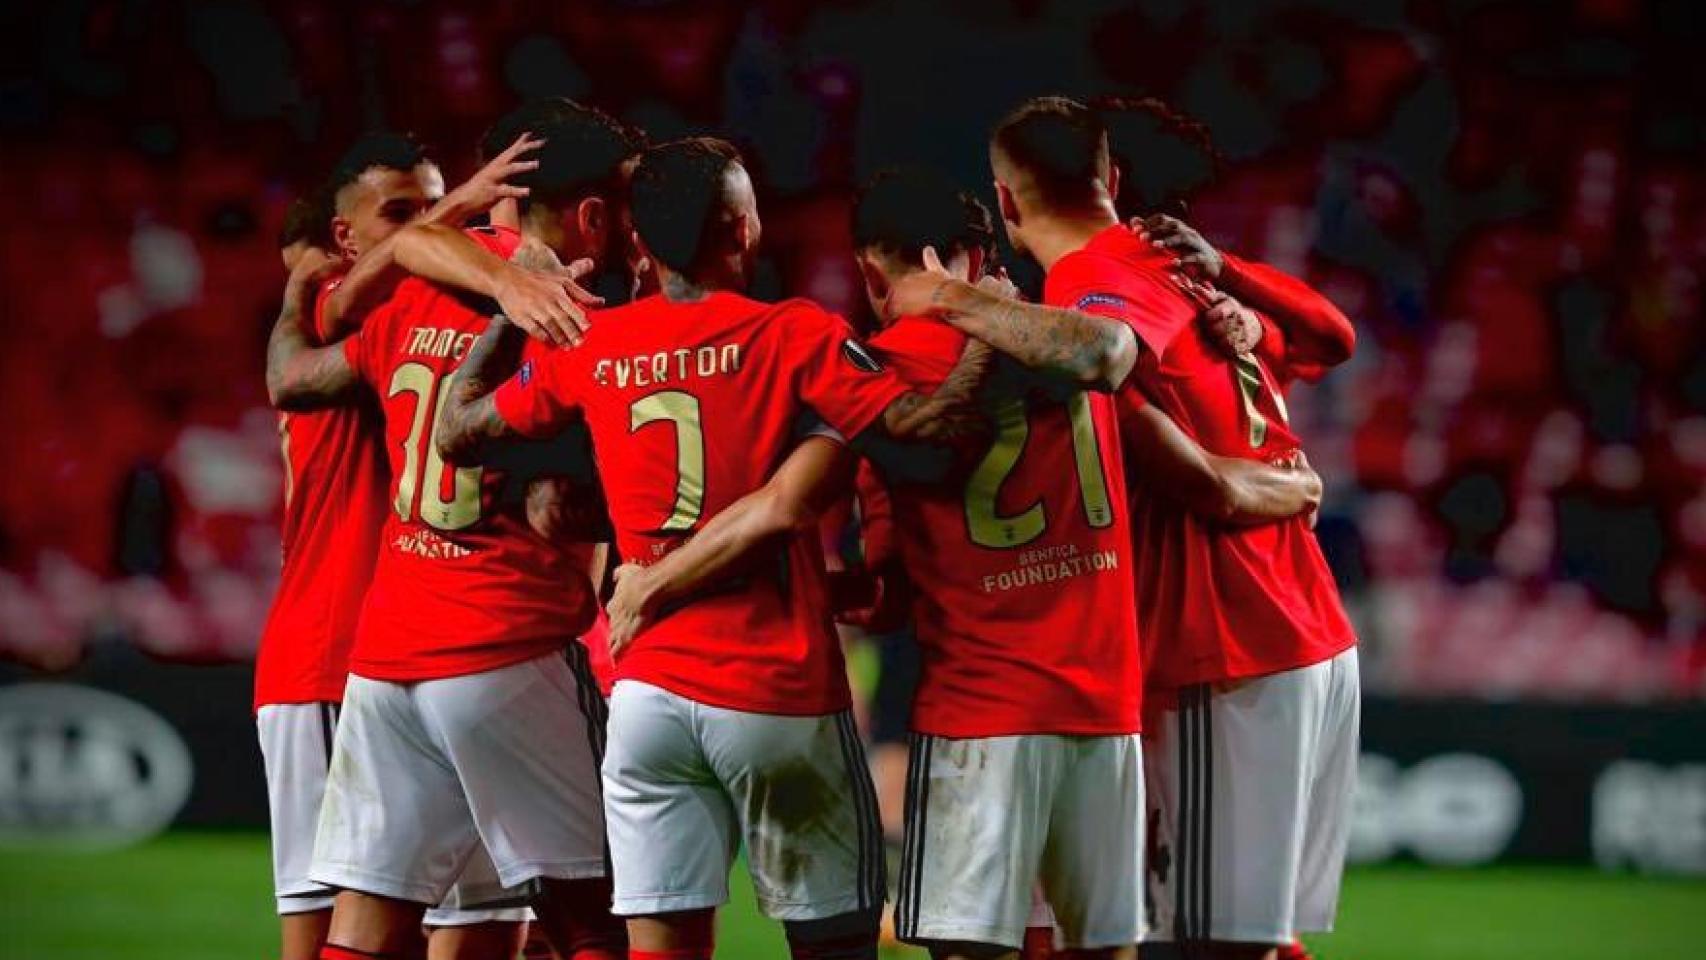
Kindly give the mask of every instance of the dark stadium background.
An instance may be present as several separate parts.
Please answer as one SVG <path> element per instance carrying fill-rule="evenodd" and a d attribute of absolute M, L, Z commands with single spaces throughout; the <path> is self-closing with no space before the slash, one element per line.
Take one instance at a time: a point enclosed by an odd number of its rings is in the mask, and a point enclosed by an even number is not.
<path fill-rule="evenodd" d="M 1033 93 L 1162 95 L 1209 126 L 1230 167 L 1188 216 L 1217 244 L 1309 278 L 1355 319 L 1358 356 L 1293 404 L 1313 462 L 1329 485 L 1319 533 L 1362 633 L 1366 692 L 1363 789 L 1340 932 L 1316 942 L 1321 957 L 1682 957 L 1706 927 L 1706 462 L 1706 96 L 1697 5 L 1624 0 L 1240 3 L 1134 2 L 770 3 L 682 2 L 63 2 L 0 12 L 0 405 L 7 433 L 0 486 L 0 756 L 0 958 L 261 956 L 272 947 L 259 766 L 248 709 L 248 666 L 277 571 L 278 445 L 260 366 L 283 277 L 273 242 L 286 208 L 363 130 L 412 130 L 434 148 L 452 184 L 472 171 L 472 145 L 489 120 L 528 95 L 583 97 L 645 127 L 655 139 L 719 130 L 744 148 L 760 184 L 766 243 L 761 293 L 808 295 L 867 322 L 845 230 L 851 188 L 883 164 L 924 160 L 988 194 L 984 137 L 1002 111 Z M 191 772 L 182 794 L 88 762 L 74 745 L 108 735 L 187 746 Z M 149 708 L 166 731 L 65 690 L 18 696 L 40 681 L 96 686 Z M 737 909 L 722 942 L 743 956 L 780 948 L 772 933 Z"/>

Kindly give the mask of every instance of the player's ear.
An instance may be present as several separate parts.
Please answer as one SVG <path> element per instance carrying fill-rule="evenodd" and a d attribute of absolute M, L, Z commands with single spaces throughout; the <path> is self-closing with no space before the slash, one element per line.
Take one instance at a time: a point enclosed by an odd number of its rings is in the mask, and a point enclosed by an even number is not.
<path fill-rule="evenodd" d="M 602 197 L 588 196 L 580 201 L 575 207 L 574 216 L 576 231 L 585 244 L 585 249 L 603 252 L 610 224 L 607 207 Z"/>
<path fill-rule="evenodd" d="M 1020 224 L 1020 213 L 1013 194 L 1009 187 L 997 179 L 993 184 L 995 189 L 999 213 L 1004 221 L 1016 225 Z"/>
<path fill-rule="evenodd" d="M 755 216 L 748 214 L 743 214 L 734 221 L 734 237 L 736 249 L 743 254 L 751 250 L 758 244 L 759 224 Z"/>
<path fill-rule="evenodd" d="M 1117 164 L 1110 163 L 1108 168 L 1107 187 L 1110 201 L 1117 201 L 1119 194 L 1119 188 L 1121 184 L 1121 171 Z"/>
<path fill-rule="evenodd" d="M 346 257 L 353 258 L 357 256 L 358 252 L 355 248 L 352 223 L 346 218 L 341 216 L 334 216 L 330 222 L 331 235 L 335 248 Z"/>
<path fill-rule="evenodd" d="M 868 251 L 859 251 L 855 256 L 855 260 L 869 297 L 874 304 L 887 299 L 891 285 L 885 272 Z"/>

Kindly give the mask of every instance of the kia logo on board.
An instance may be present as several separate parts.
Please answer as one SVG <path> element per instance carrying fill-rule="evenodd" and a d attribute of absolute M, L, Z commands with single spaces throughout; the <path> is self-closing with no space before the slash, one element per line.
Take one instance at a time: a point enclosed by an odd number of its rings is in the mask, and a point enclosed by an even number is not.
<path fill-rule="evenodd" d="M 52 843 L 112 847 L 148 838 L 169 826 L 187 800 L 194 777 L 189 749 L 169 723 L 141 704 L 105 691 L 65 684 L 25 683 L 0 688 L 0 845 Z"/>

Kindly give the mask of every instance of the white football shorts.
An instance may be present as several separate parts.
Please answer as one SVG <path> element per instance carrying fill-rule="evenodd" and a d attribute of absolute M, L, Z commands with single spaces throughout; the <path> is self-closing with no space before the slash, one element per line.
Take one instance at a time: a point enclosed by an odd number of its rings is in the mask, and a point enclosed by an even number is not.
<path fill-rule="evenodd" d="M 1231 684 L 1195 686 L 1179 691 L 1177 706 L 1148 731 L 1147 767 L 1155 845 L 1150 858 L 1149 891 L 1155 940 L 1285 944 L 1304 932 L 1327 932 L 1333 927 L 1353 807 L 1360 720 L 1360 687 L 1357 650 L 1353 648 L 1311 666 Z"/>
<path fill-rule="evenodd" d="M 475 674 L 403 684 L 351 676 L 347 685 L 309 876 L 323 885 L 429 904 L 446 899 L 465 907 L 516 903 L 532 880 L 603 877 L 607 871 L 598 769 L 604 706 L 577 644 L 567 651 Z M 483 846 L 496 873 L 489 883 L 459 876 Z"/>
<path fill-rule="evenodd" d="M 282 915 L 331 909 L 336 891 L 308 879 L 321 803 L 336 733 L 339 705 L 330 701 L 263 705 L 256 714 L 257 729 L 267 781 L 277 912 Z M 488 922 L 520 922 L 531 918 L 527 907 L 464 909 L 442 905 L 428 911 L 425 922 L 433 926 L 454 926 Z M 471 857 L 463 875 L 477 886 L 495 886 L 495 872 L 483 849 Z"/>
<path fill-rule="evenodd" d="M 818 920 L 881 907 L 884 895 L 884 862 L 875 792 L 850 712 L 799 717 L 744 712 L 705 705 L 640 681 L 618 681 L 610 701 L 609 745 L 603 768 L 614 885 L 614 913 L 630 916 L 713 908 L 727 901 L 729 870 L 743 842 L 759 907 L 768 918 L 785 921 Z"/>
<path fill-rule="evenodd" d="M 1058 948 L 1089 949 L 1134 945 L 1143 935 L 1142 894 L 1144 835 L 1143 749 L 1138 734 L 1088 737 L 1049 735 L 953 738 L 914 734 L 909 772 L 905 837 L 896 914 L 897 934 L 908 943 L 968 942 L 1019 948 L 1028 923 L 1045 924 L 1052 906 Z"/>

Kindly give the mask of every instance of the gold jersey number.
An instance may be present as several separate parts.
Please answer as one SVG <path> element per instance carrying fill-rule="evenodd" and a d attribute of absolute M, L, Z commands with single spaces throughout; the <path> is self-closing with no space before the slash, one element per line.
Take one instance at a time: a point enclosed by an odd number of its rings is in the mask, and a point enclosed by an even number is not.
<path fill-rule="evenodd" d="M 1003 402 L 994 413 L 995 437 L 991 447 L 973 471 L 966 485 L 964 506 L 969 536 L 974 543 L 988 548 L 1003 549 L 1023 546 L 1041 537 L 1048 527 L 1047 510 L 1040 497 L 1018 513 L 1002 515 L 996 503 L 1002 486 L 1017 467 L 1025 452 L 1033 410 L 1022 398 Z M 1113 510 L 1088 395 L 1077 391 L 1068 402 L 1074 462 L 1085 517 L 1092 528 L 1106 528 L 1113 523 Z"/>
<path fill-rule="evenodd" d="M 449 500 L 444 497 L 444 475 L 448 467 L 438 454 L 435 436 L 439 415 L 448 396 L 448 385 L 454 373 L 439 377 L 425 364 L 410 362 L 396 368 L 390 381 L 388 398 L 405 393 L 414 394 L 416 402 L 409 433 L 402 446 L 405 457 L 404 467 L 397 479 L 394 510 L 401 521 L 410 522 L 417 512 L 421 521 L 438 530 L 453 531 L 465 529 L 479 521 L 481 512 L 480 491 L 482 472 L 480 467 L 456 468 L 451 482 L 453 493 Z"/>

